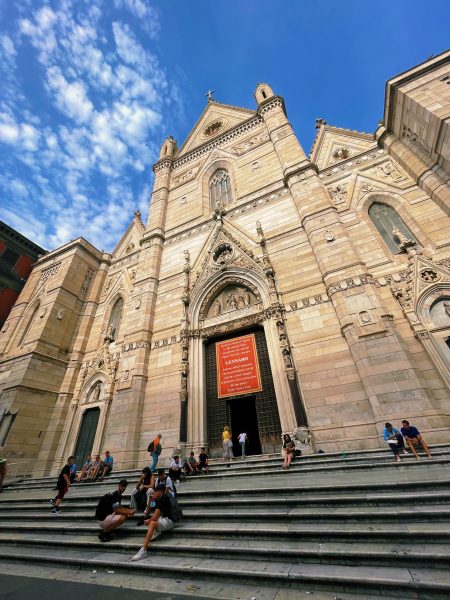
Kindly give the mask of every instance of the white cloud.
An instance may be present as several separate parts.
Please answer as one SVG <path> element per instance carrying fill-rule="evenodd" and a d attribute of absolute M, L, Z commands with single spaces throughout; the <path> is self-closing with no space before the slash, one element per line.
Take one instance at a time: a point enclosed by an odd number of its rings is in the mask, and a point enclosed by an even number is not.
<path fill-rule="evenodd" d="M 12 40 L 8 35 L 5 34 L 0 36 L 0 45 L 2 50 L 5 55 L 11 58 L 16 57 L 17 53 L 16 49 Z"/>
<path fill-rule="evenodd" d="M 18 124 L 10 116 L 3 113 L 0 116 L 0 142 L 14 146 L 17 145 L 20 149 L 32 152 L 37 151 L 40 134 L 38 130 L 32 125 L 25 123 Z"/>
<path fill-rule="evenodd" d="M 127 25 L 122 24 L 118 22 L 114 22 L 112 25 L 113 34 L 118 54 L 126 63 L 133 65 L 144 65 L 143 61 L 145 60 L 145 52 L 140 44 L 138 43 Z"/>
<path fill-rule="evenodd" d="M 122 8 L 126 9 L 134 15 L 139 20 L 139 24 L 152 40 L 157 38 L 160 30 L 160 25 L 157 11 L 145 0 L 115 0 L 115 4 L 118 8 Z"/>
<path fill-rule="evenodd" d="M 90 117 L 93 110 L 93 106 L 87 95 L 85 85 L 80 81 L 69 83 L 65 78 L 58 67 L 54 66 L 47 69 L 47 81 L 50 88 L 55 94 L 58 107 L 70 117 L 79 122 L 86 122 Z"/>

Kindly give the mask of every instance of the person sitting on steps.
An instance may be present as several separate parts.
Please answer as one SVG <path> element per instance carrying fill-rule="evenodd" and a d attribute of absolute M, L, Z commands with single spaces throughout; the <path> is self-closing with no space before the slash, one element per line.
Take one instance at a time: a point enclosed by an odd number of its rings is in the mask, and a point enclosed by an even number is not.
<path fill-rule="evenodd" d="M 151 487 L 147 493 L 148 502 L 144 512 L 143 518 L 138 521 L 137 526 L 143 525 L 145 520 L 149 517 L 151 511 L 154 509 L 155 505 L 154 492 L 159 485 L 164 485 L 164 493 L 173 497 L 175 497 L 176 490 L 174 485 L 170 477 L 165 474 L 165 468 L 158 469 L 158 475 L 155 479 L 154 475 L 151 480 Z"/>
<path fill-rule="evenodd" d="M 99 474 L 98 481 L 102 481 L 104 477 L 108 475 L 112 472 L 113 468 L 114 460 L 109 451 L 105 451 L 105 458 L 102 462 L 99 470 Z"/>
<path fill-rule="evenodd" d="M 144 467 L 142 470 L 141 475 L 134 490 L 132 491 L 130 501 L 130 507 L 140 511 L 145 509 L 150 501 L 150 496 L 153 492 L 154 481 L 154 477 L 149 467 Z"/>
<path fill-rule="evenodd" d="M 199 465 L 196 459 L 195 460 L 195 455 L 193 451 L 191 451 L 188 459 L 185 463 L 184 466 L 186 474 L 187 475 L 195 475 L 199 473 Z"/>
<path fill-rule="evenodd" d="M 99 454 L 95 455 L 95 459 L 92 463 L 87 474 L 86 478 L 86 482 L 94 482 L 96 479 L 98 475 L 102 463 L 101 458 Z"/>
<path fill-rule="evenodd" d="M 80 482 L 87 477 L 87 475 L 93 463 L 93 461 L 91 455 L 87 455 L 85 461 L 81 470 L 78 476 L 78 482 Z"/>
<path fill-rule="evenodd" d="M 182 464 L 181 464 L 179 455 L 174 455 L 170 462 L 169 467 L 169 476 L 171 480 L 177 482 L 175 483 L 180 483 L 180 481 L 182 474 Z"/>
<path fill-rule="evenodd" d="M 151 542 L 155 537 L 163 532 L 174 528 L 175 524 L 172 518 L 172 512 L 170 498 L 166 491 L 166 487 L 163 483 L 158 485 L 154 493 L 155 509 L 153 516 L 143 523 L 149 527 L 143 545 L 136 554 L 132 557 L 131 561 L 137 561 L 146 557 L 148 548 Z"/>
<path fill-rule="evenodd" d="M 404 454 L 408 454 L 404 444 L 404 439 L 402 435 L 398 429 L 394 428 L 392 424 L 386 421 L 385 428 L 383 434 L 384 439 L 388 444 L 394 455 L 396 461 L 401 462 L 400 454 L 400 450 L 403 450 Z"/>
<path fill-rule="evenodd" d="M 118 489 L 114 492 L 110 492 L 104 495 L 99 501 L 96 510 L 95 516 L 102 531 L 98 535 L 99 540 L 106 543 L 112 539 L 110 532 L 124 524 L 128 518 L 134 515 L 134 509 L 121 507 L 121 498 L 126 489 L 128 483 L 126 479 L 122 479 L 118 485 Z"/>
<path fill-rule="evenodd" d="M 402 423 L 401 433 L 405 438 L 408 445 L 412 451 L 417 460 L 421 460 L 415 448 L 416 446 L 421 445 L 430 459 L 433 458 L 429 450 L 428 446 L 417 428 L 413 426 L 411 426 L 408 420 L 403 420 Z"/>
<path fill-rule="evenodd" d="M 292 460 L 295 455 L 295 444 L 291 438 L 288 434 L 284 434 L 283 438 L 283 442 L 284 460 L 282 467 L 284 469 L 289 469 Z"/>

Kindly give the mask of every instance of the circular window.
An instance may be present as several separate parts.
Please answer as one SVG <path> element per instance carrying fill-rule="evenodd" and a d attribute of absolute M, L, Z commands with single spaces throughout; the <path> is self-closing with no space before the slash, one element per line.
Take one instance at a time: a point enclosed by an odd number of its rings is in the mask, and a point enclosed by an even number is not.
<path fill-rule="evenodd" d="M 204 131 L 204 135 L 209 137 L 216 134 L 217 133 L 223 128 L 224 122 L 221 120 L 216 120 L 206 127 Z"/>

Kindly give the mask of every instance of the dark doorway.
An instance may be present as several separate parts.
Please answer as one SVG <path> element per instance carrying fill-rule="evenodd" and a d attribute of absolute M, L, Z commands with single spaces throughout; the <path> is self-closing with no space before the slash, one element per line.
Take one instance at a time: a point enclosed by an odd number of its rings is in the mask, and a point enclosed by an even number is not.
<path fill-rule="evenodd" d="M 241 456 L 241 447 L 238 440 L 239 433 L 247 432 L 248 440 L 246 451 L 246 455 L 256 455 L 261 454 L 261 446 L 255 400 L 255 396 L 239 397 L 228 400 L 229 420 L 231 428 L 233 443 L 233 454 L 237 457 Z"/>
<path fill-rule="evenodd" d="M 100 409 L 97 407 L 85 411 L 83 415 L 78 437 L 75 452 L 75 462 L 79 469 L 84 463 L 86 456 L 92 453 L 92 450 L 97 428 L 100 413 Z"/>

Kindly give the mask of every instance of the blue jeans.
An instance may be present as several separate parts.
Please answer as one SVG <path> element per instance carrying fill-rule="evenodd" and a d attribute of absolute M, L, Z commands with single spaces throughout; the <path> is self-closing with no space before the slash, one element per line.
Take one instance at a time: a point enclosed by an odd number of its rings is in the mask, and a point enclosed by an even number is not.
<path fill-rule="evenodd" d="M 150 469 L 152 473 L 156 470 L 156 466 L 158 462 L 159 458 L 159 454 L 153 453 L 151 454 L 152 460 L 152 462 L 150 466 Z"/>
<path fill-rule="evenodd" d="M 244 458 L 246 456 L 245 451 L 245 444 L 246 446 L 245 442 L 240 442 L 241 448 L 242 457 Z"/>

